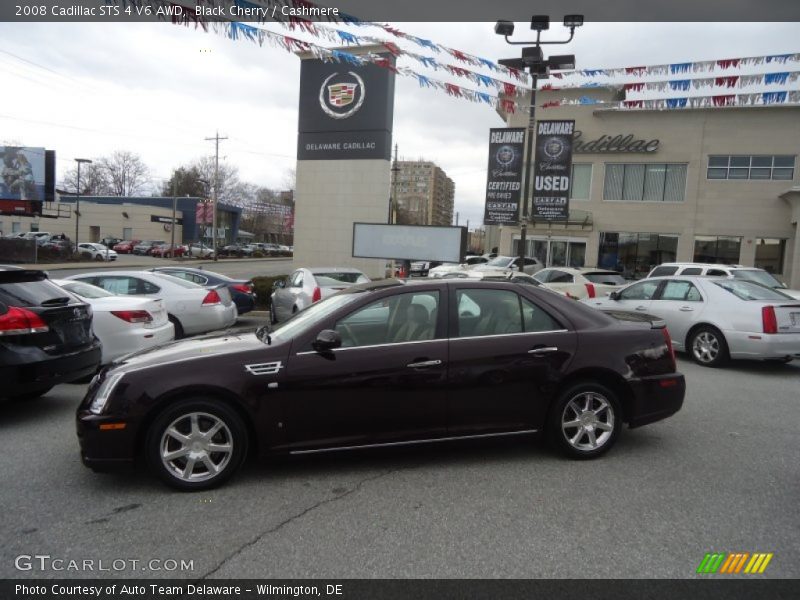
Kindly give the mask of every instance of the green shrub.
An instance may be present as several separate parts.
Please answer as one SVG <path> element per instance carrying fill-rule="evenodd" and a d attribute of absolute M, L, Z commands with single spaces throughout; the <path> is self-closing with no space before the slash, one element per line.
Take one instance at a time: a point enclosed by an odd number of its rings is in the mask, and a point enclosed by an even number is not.
<path fill-rule="evenodd" d="M 273 291 L 273 285 L 276 281 L 286 279 L 288 275 L 265 276 L 259 276 L 252 278 L 256 295 L 256 304 L 258 309 L 265 310 L 269 309 L 270 297 Z"/>
<path fill-rule="evenodd" d="M 265 256 L 265 254 L 263 252 L 259 251 L 254 251 L 251 256 L 253 258 L 264 258 Z"/>

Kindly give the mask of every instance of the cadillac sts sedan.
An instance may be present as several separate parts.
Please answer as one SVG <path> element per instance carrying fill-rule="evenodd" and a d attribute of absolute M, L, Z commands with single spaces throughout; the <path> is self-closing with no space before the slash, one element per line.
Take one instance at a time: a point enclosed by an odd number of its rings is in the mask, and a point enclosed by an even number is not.
<path fill-rule="evenodd" d="M 77 413 L 77 430 L 83 463 L 94 470 L 107 470 L 143 461 L 168 484 L 184 491 L 216 487 L 230 478 L 248 455 L 292 454 L 494 436 L 545 434 L 569 457 L 584 459 L 599 457 L 613 446 L 624 424 L 635 428 L 670 416 L 682 407 L 685 389 L 663 321 L 637 313 L 606 314 L 546 290 L 502 281 L 427 280 L 408 282 L 393 280 L 358 284 L 311 305 L 279 325 L 262 327 L 251 333 L 230 333 L 177 342 L 128 356 L 101 371 L 91 383 Z"/>

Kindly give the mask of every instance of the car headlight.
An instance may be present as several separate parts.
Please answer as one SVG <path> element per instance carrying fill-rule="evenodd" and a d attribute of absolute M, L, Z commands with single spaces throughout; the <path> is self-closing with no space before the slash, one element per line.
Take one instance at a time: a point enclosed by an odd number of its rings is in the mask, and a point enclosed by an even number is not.
<path fill-rule="evenodd" d="M 116 373 L 106 378 L 106 380 L 102 383 L 90 405 L 89 409 L 91 413 L 98 415 L 102 413 L 112 392 L 123 377 L 125 373 Z"/>

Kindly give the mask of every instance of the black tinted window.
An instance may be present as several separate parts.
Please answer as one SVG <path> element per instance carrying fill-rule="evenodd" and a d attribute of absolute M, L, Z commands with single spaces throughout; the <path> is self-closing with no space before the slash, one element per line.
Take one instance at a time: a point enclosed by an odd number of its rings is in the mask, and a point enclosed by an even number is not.
<path fill-rule="evenodd" d="M 654 269 L 650 275 L 650 277 L 670 276 L 676 273 L 678 268 L 677 266 L 659 266 Z"/>
<path fill-rule="evenodd" d="M 570 273 L 558 270 L 556 270 L 551 272 L 548 282 L 551 283 L 574 283 L 574 277 Z"/>
<path fill-rule="evenodd" d="M 617 273 L 583 273 L 584 277 L 588 280 L 593 283 L 607 285 L 622 285 L 628 282 L 623 277 Z"/>
<path fill-rule="evenodd" d="M 56 299 L 65 297 L 70 298 L 70 296 L 57 286 L 49 281 L 45 280 L 41 281 L 31 281 L 16 283 L 0 283 L 0 300 L 8 306 L 27 307 L 35 307 Z"/>
<path fill-rule="evenodd" d="M 681 273 L 681 275 L 700 275 L 702 272 L 702 268 L 696 267 L 685 268 Z"/>

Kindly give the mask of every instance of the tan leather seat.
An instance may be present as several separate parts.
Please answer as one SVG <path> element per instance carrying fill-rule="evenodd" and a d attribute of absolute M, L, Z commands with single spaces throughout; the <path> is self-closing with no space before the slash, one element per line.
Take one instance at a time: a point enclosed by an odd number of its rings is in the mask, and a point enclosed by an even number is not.
<path fill-rule="evenodd" d="M 417 304 L 410 304 L 407 310 L 407 319 L 393 335 L 391 341 L 395 343 L 433 339 L 433 328 L 429 321 L 429 315 L 427 310 L 424 306 Z"/>

